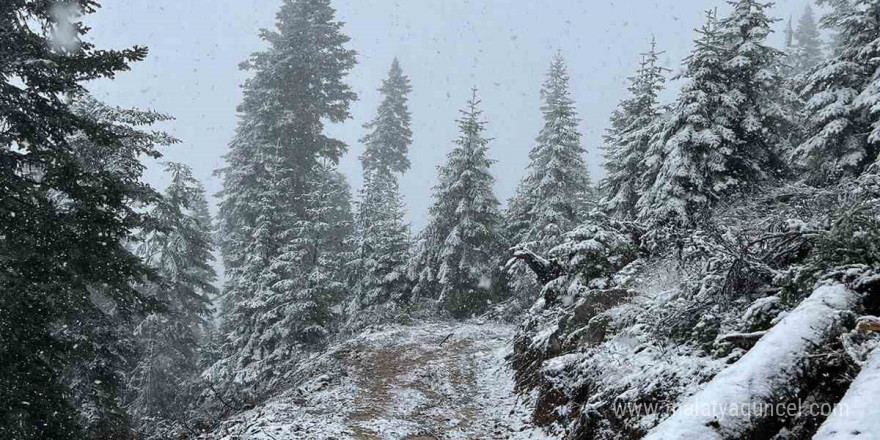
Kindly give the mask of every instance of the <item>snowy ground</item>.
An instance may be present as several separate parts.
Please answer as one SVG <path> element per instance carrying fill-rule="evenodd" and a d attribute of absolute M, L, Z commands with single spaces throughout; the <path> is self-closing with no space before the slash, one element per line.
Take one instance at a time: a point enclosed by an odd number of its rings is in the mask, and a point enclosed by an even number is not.
<path fill-rule="evenodd" d="M 308 380 L 261 406 L 231 419 L 215 433 L 211 440 L 262 439 L 384 439 L 395 440 L 470 439 L 556 439 L 527 423 L 529 408 L 512 393 L 513 379 L 503 357 L 509 353 L 514 327 L 495 325 L 435 323 L 411 327 L 398 326 L 366 333 L 333 348 L 313 360 L 302 372 Z"/>

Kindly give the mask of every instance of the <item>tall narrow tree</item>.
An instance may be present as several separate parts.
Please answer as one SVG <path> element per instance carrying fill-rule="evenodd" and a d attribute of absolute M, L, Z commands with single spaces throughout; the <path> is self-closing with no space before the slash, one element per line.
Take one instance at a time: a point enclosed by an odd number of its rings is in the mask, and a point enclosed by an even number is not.
<path fill-rule="evenodd" d="M 362 165 L 365 173 L 377 169 L 384 169 L 396 173 L 402 173 L 410 169 L 410 162 L 407 154 L 412 142 L 411 117 L 407 104 L 408 94 L 412 91 L 408 77 L 404 75 L 397 58 L 394 58 L 387 79 L 383 80 L 382 85 L 379 90 L 383 98 L 372 121 L 363 126 L 369 131 L 360 141 L 367 147 L 361 159 Z"/>
<path fill-rule="evenodd" d="M 663 89 L 666 69 L 658 65 L 658 56 L 663 52 L 657 52 L 655 43 L 652 39 L 650 51 L 644 54 L 638 71 L 631 79 L 628 89 L 630 96 L 619 104 L 617 109 L 612 113 L 610 126 L 604 138 L 606 176 L 602 183 L 602 188 L 605 195 L 602 207 L 618 217 L 630 219 L 636 217 L 635 206 L 640 196 L 646 189 L 649 175 L 645 161 L 651 143 L 660 131 L 660 110 L 658 106 L 658 93 Z"/>
<path fill-rule="evenodd" d="M 815 67 L 822 62 L 823 56 L 821 36 L 815 19 L 812 7 L 808 4 L 798 22 L 797 27 L 792 34 L 792 45 L 790 49 L 788 64 L 792 67 L 794 74 L 801 74 L 809 72 Z"/>
<path fill-rule="evenodd" d="M 790 51 L 794 44 L 794 39 L 793 41 L 794 34 L 794 30 L 792 24 L 792 19 L 790 16 L 786 23 L 786 27 L 784 31 L 784 46 L 786 51 Z"/>
<path fill-rule="evenodd" d="M 163 434 L 170 437 L 183 428 L 180 423 L 190 409 L 196 394 L 191 391 L 199 372 L 199 348 L 209 331 L 208 320 L 212 312 L 210 304 L 217 291 L 213 285 L 217 276 L 211 265 L 212 255 L 211 223 L 203 188 L 185 164 L 167 163 L 166 170 L 172 179 L 164 194 L 150 214 L 155 226 L 146 236 L 139 252 L 146 262 L 157 269 L 162 278 L 159 282 L 145 284 L 141 291 L 165 305 L 164 313 L 152 313 L 143 317 L 135 329 L 140 350 L 140 356 L 135 369 L 130 376 L 130 394 L 129 411 L 143 429 L 154 431 L 162 425 L 170 429 Z"/>
<path fill-rule="evenodd" d="M 407 106 L 408 94 L 411 90 L 408 78 L 404 75 L 396 57 L 387 76 L 379 90 L 383 97 L 374 119 L 363 127 L 369 132 L 361 141 L 366 145 L 366 150 L 361 159 L 364 177 L 364 183 L 357 212 L 355 232 L 354 289 L 356 296 L 355 307 L 359 308 L 380 304 L 392 300 L 399 302 L 408 299 L 410 287 L 406 273 L 406 268 L 409 262 L 409 231 L 404 222 L 404 212 L 396 175 L 405 171 L 411 166 L 407 154 L 411 141 L 411 117 Z"/>
<path fill-rule="evenodd" d="M 441 305 L 455 316 L 464 317 L 480 309 L 488 298 L 492 276 L 498 252 L 499 238 L 497 230 L 500 223 L 499 204 L 493 193 L 494 179 L 489 170 L 493 161 L 488 158 L 488 139 L 483 137 L 485 123 L 481 120 L 475 88 L 459 121 L 460 137 L 455 141 L 456 147 L 447 155 L 447 162 L 438 169 L 439 182 L 434 191 L 429 223 L 421 237 L 422 243 L 414 271 L 417 283 L 414 294 L 436 297 Z"/>
<path fill-rule="evenodd" d="M 324 134 L 324 121 L 338 122 L 349 118 L 349 106 L 356 96 L 343 80 L 355 63 L 354 52 L 343 47 L 350 40 L 341 31 L 342 23 L 335 20 L 329 0 L 284 0 L 276 18 L 276 29 L 261 31 L 261 38 L 270 45 L 267 50 L 253 54 L 241 67 L 255 73 L 244 85 L 244 96 L 239 108 L 240 120 L 226 160 L 227 166 L 219 171 L 224 180 L 219 216 L 222 255 L 228 278 L 224 288 L 227 304 L 223 327 L 228 333 L 228 340 L 221 363 L 227 379 L 237 378 L 242 384 L 274 376 L 281 372 L 273 368 L 279 362 L 293 361 L 288 355 L 296 351 L 303 340 L 312 341 L 326 314 L 309 307 L 298 308 L 294 305 L 309 282 L 300 278 L 313 273 L 315 263 L 322 260 L 324 249 L 317 249 L 318 253 L 293 257 L 292 247 L 306 249 L 313 232 L 336 220 L 332 218 L 317 218 L 315 200 L 330 197 L 340 184 L 332 167 L 346 149 L 345 143 Z M 311 266 L 290 270 L 289 264 L 298 258 Z M 302 325 L 292 329 L 283 325 L 299 319 L 295 313 L 302 313 Z M 289 307 L 278 308 L 286 299 L 290 299 Z M 329 209 L 320 211 L 321 215 L 332 213 Z"/>
<path fill-rule="evenodd" d="M 544 124 L 529 155 L 530 161 L 526 175 L 521 182 L 506 214 L 507 234 L 513 243 L 525 245 L 538 252 L 545 252 L 560 241 L 563 233 L 573 228 L 586 208 L 586 203 L 592 194 L 591 181 L 583 156 L 585 151 L 581 144 L 581 135 L 578 130 L 579 121 L 569 88 L 569 78 L 564 60 L 558 52 L 552 62 L 541 91 Z"/>

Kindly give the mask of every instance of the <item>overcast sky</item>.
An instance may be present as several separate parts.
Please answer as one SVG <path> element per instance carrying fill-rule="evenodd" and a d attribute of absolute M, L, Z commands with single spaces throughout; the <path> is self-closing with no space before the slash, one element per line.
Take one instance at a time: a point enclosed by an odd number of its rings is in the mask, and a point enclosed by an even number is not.
<path fill-rule="evenodd" d="M 396 55 L 413 85 L 409 106 L 413 117 L 412 169 L 400 181 L 415 232 L 425 225 L 432 187 L 436 182 L 435 167 L 442 163 L 458 132 L 455 122 L 472 86 L 478 86 L 495 166 L 496 196 L 505 203 L 524 172 L 528 153 L 541 126 L 539 90 L 553 53 L 560 49 L 568 63 L 572 92 L 582 121 L 580 126 L 594 182 L 602 177 L 600 142 L 610 113 L 625 94 L 626 78 L 632 74 L 653 35 L 664 54 L 660 61 L 675 72 L 693 44 L 694 29 L 703 23 L 703 10 L 717 6 L 722 14 L 729 9 L 723 1 L 691 0 L 556 0 L 552 1 L 472 0 L 341 0 L 332 2 L 358 56 L 358 64 L 347 79 L 360 98 L 352 107 L 353 120 L 329 127 L 330 132 L 349 144 L 349 152 L 340 165 L 355 190 L 359 189 L 362 124 L 372 118 L 381 96 L 376 90 Z M 241 97 L 240 85 L 247 76 L 236 67 L 252 52 L 266 47 L 257 36 L 259 28 L 272 27 L 280 0 L 105 0 L 103 8 L 87 20 L 93 28 L 89 38 L 103 48 L 121 48 L 137 44 L 150 47 L 149 57 L 112 81 L 102 81 L 90 87 L 99 98 L 111 104 L 148 108 L 172 115 L 177 119 L 164 127 L 184 142 L 164 150 L 165 159 L 189 164 L 212 196 L 222 183 L 212 174 L 220 165 L 236 124 L 235 108 Z M 778 18 L 798 17 L 808 0 L 779 1 L 772 14 Z M 159 166 L 151 166 L 146 179 L 159 188 L 166 183 Z M 779 22 L 773 40 L 779 43 L 784 22 Z"/>

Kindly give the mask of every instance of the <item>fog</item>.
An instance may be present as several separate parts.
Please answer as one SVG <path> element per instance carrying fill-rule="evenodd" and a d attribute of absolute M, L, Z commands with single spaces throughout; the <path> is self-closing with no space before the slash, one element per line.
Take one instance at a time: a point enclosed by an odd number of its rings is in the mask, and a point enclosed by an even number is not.
<path fill-rule="evenodd" d="M 348 176 L 356 195 L 361 182 L 362 125 L 373 116 L 380 97 L 377 89 L 396 55 L 413 85 L 409 106 L 413 117 L 412 169 L 400 179 L 414 232 L 425 225 L 435 173 L 457 134 L 456 120 L 472 86 L 478 86 L 495 164 L 496 194 L 502 203 L 510 197 L 528 162 L 528 153 L 541 126 L 539 90 L 553 54 L 559 49 L 568 62 L 572 90 L 582 121 L 580 127 L 593 181 L 602 177 L 601 137 L 611 112 L 625 94 L 626 78 L 632 74 L 653 35 L 664 54 L 660 61 L 675 72 L 691 48 L 695 28 L 703 24 L 703 10 L 717 7 L 726 12 L 727 4 L 722 1 L 676 0 L 642 0 L 579 2 L 532 2 L 447 0 L 439 1 L 348 0 L 332 2 L 359 59 L 348 80 L 360 98 L 352 107 L 353 118 L 342 124 L 329 124 L 328 131 L 350 145 L 339 167 Z M 212 172 L 219 167 L 236 125 L 235 107 L 240 100 L 240 85 L 248 75 L 237 67 L 252 52 L 265 48 L 258 36 L 259 28 L 271 27 L 280 2 L 272 0 L 209 1 L 205 0 L 163 1 L 118 0 L 104 3 L 98 13 L 87 17 L 94 29 L 88 36 L 102 48 L 120 48 L 132 45 L 149 45 L 150 57 L 114 80 L 97 82 L 90 87 L 98 98 L 112 104 L 149 108 L 175 116 L 176 120 L 164 127 L 184 142 L 166 150 L 164 159 L 189 164 L 211 195 L 222 186 Z M 798 17 L 807 2 L 795 0 L 778 3 L 773 10 L 776 18 Z M 163 183 L 162 167 L 152 166 L 147 174 L 148 181 L 160 187 Z M 778 44 L 786 21 L 781 20 L 771 41 Z M 664 95 L 669 100 L 678 84 L 672 82 Z"/>

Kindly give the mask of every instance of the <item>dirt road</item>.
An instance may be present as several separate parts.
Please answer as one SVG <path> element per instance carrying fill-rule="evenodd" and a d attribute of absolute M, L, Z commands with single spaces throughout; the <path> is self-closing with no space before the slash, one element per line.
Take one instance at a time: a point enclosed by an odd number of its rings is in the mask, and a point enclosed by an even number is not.
<path fill-rule="evenodd" d="M 213 438 L 225 440 L 242 439 L 315 439 L 414 440 L 459 439 L 553 439 L 527 423 L 529 408 L 513 394 L 512 374 L 504 361 L 514 331 L 513 327 L 490 324 L 458 324 L 438 323 L 411 327 L 402 326 L 366 333 L 335 347 L 316 359 L 305 374 L 309 379 L 275 399 L 228 422 L 229 434 Z"/>

